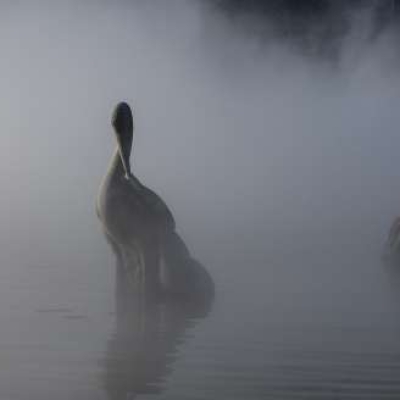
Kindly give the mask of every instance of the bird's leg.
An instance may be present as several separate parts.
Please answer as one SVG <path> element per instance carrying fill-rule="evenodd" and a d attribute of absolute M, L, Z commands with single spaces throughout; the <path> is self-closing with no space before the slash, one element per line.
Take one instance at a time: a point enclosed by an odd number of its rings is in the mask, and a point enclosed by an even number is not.
<path fill-rule="evenodd" d="M 144 284 L 145 264 L 145 259 L 143 251 L 143 246 L 139 246 L 139 249 L 137 253 L 137 262 L 138 268 L 137 268 L 135 276 L 137 281 L 137 287 L 140 298 L 142 298 L 144 294 Z"/>
<path fill-rule="evenodd" d="M 163 232 L 159 232 L 158 239 L 158 265 L 160 281 L 160 291 L 164 291 L 171 287 L 171 275 L 170 266 L 167 262 L 168 257 L 167 254 L 167 248 L 164 240 L 165 236 Z"/>
<path fill-rule="evenodd" d="M 134 295 L 139 294 L 140 290 L 140 270 L 141 266 L 140 259 L 140 251 L 138 252 L 136 245 L 132 245 L 124 251 L 123 256 L 123 265 L 127 283 L 130 289 L 129 292 Z"/>
<path fill-rule="evenodd" d="M 128 300 L 128 294 L 126 279 L 126 271 L 124 265 L 123 253 L 121 249 L 113 239 L 107 232 L 104 232 L 106 239 L 114 253 L 116 258 L 116 262 L 115 291 L 115 309 L 117 316 L 125 315 L 126 307 Z"/>

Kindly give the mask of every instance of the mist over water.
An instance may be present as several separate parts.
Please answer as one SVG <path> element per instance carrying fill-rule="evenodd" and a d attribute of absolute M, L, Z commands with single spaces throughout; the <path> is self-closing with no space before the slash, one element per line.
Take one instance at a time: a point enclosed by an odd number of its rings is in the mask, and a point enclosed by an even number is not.
<path fill-rule="evenodd" d="M 380 263 L 382 247 L 392 220 L 400 213 L 399 161 L 400 91 L 396 31 L 389 26 L 371 39 L 372 22 L 369 12 L 356 13 L 334 59 L 311 56 L 275 32 L 266 37 L 267 20 L 261 36 L 248 27 L 252 19 L 235 23 L 210 5 L 194 1 L 72 2 L 1 4 L 0 26 L 2 58 L 0 69 L 1 145 L 0 252 L 0 355 L 0 396 L 14 400 L 52 398 L 103 399 L 129 398 L 131 391 L 156 386 L 160 398 L 352 398 L 395 398 L 399 392 L 399 277 L 390 273 Z M 97 191 L 115 144 L 110 124 L 112 107 L 123 98 L 133 106 L 136 125 L 132 163 L 134 173 L 165 200 L 174 213 L 178 229 L 194 256 L 206 266 L 216 283 L 216 302 L 208 317 L 190 322 L 172 310 L 149 317 L 149 341 L 142 345 L 140 332 L 118 327 L 114 313 L 114 258 L 101 233 L 94 209 Z M 144 374 L 136 364 L 150 359 L 134 348 L 153 350 L 149 358 L 169 367 Z M 167 334 L 162 346 L 152 346 L 154 331 L 162 323 Z"/>

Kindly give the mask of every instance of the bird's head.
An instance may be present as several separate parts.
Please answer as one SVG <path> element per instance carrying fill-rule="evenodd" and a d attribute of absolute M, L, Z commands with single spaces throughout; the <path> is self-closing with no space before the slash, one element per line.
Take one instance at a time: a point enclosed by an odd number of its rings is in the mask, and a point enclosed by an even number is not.
<path fill-rule="evenodd" d="M 116 136 L 118 147 L 119 152 L 121 159 L 125 172 L 125 176 L 129 179 L 132 175 L 130 164 L 130 155 L 132 147 L 133 139 L 133 132 L 134 128 L 133 117 L 132 111 L 129 105 L 125 102 L 119 102 L 115 108 L 112 115 L 112 121 L 111 123 L 114 129 Z"/>

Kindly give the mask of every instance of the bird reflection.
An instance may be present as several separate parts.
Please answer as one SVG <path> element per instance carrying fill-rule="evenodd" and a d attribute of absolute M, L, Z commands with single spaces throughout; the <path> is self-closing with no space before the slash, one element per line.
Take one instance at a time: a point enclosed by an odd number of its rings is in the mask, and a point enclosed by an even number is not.
<path fill-rule="evenodd" d="M 199 320 L 207 315 L 211 308 L 212 302 L 199 301 L 183 302 L 175 298 L 169 298 L 165 301 L 157 303 L 150 303 L 143 300 L 141 291 L 135 292 L 125 279 L 121 269 L 116 268 L 116 314 L 115 331 L 109 339 L 106 352 L 104 372 L 104 388 L 109 400 L 120 400 L 133 399 L 140 395 L 162 393 L 164 382 L 173 369 L 173 364 L 178 355 L 178 348 L 188 336 L 188 329 L 194 326 Z"/>

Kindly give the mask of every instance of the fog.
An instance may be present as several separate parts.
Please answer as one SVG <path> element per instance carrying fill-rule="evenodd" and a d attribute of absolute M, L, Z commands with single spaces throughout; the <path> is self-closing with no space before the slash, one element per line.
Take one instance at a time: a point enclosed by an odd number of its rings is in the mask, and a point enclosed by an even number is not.
<path fill-rule="evenodd" d="M 206 239 L 223 232 L 251 232 L 267 229 L 288 234 L 306 229 L 348 229 L 361 222 L 374 223 L 378 240 L 396 213 L 400 192 L 396 184 L 397 118 L 396 106 L 399 93 L 392 35 L 388 32 L 373 43 L 368 42 L 368 17 L 362 24 L 357 20 L 342 49 L 339 67 L 334 67 L 291 50 L 290 44 L 270 41 L 266 43 L 232 25 L 220 14 L 209 14 L 211 9 L 194 2 L 136 2 L 111 5 L 90 3 L 85 6 L 67 2 L 56 5 L 3 5 L 1 36 L 3 55 L 1 80 L 2 94 L 2 185 L 5 189 L 2 197 L 3 256 L 29 248 L 30 256 L 44 263 L 42 250 L 59 246 L 60 238 L 86 247 L 97 224 L 89 218 L 100 179 L 105 170 L 114 144 L 109 122 L 112 107 L 119 99 L 127 99 L 135 108 L 136 128 L 134 148 L 135 171 L 150 186 L 158 190 L 175 212 L 181 230 L 191 236 L 191 229 L 202 232 Z M 368 227 L 351 234 L 350 240 L 355 240 Z M 26 225 L 38 231 L 33 238 Z"/>
<path fill-rule="evenodd" d="M 33 237 L 20 231 L 15 220 L 39 229 L 61 231 L 73 241 L 81 232 L 73 227 L 79 225 L 86 231 L 88 225 L 77 223 L 92 207 L 97 188 L 114 144 L 109 122 L 111 109 L 117 100 L 126 99 L 135 107 L 136 122 L 134 163 L 137 174 L 163 195 L 174 210 L 181 227 L 192 225 L 208 233 L 229 226 L 238 230 L 268 225 L 278 230 L 347 223 L 351 225 L 361 219 L 374 219 L 383 228 L 397 211 L 399 192 L 396 184 L 397 114 L 398 84 L 392 37 L 389 32 L 374 43 L 368 43 L 368 27 L 356 23 L 343 48 L 339 68 L 334 68 L 291 51 L 290 45 L 263 41 L 238 30 L 218 14 L 206 14 L 211 10 L 194 2 L 136 2 L 111 5 L 90 3 L 85 6 L 68 2 L 56 5 L 3 5 L 2 30 L 2 149 L 3 219 L 11 249 L 18 236 L 18 253 Z"/>
<path fill-rule="evenodd" d="M 194 255 L 205 264 L 216 282 L 220 308 L 228 296 L 217 287 L 224 284 L 237 300 L 228 307 L 242 309 L 244 300 L 263 295 L 271 308 L 281 301 L 288 313 L 292 302 L 329 304 L 335 296 L 342 312 L 349 299 L 364 304 L 376 279 L 382 247 L 392 220 L 400 213 L 400 186 L 398 161 L 400 114 L 398 110 L 400 95 L 396 34 L 388 28 L 371 40 L 372 23 L 369 12 L 355 15 L 335 61 L 309 56 L 289 41 L 275 36 L 258 35 L 245 27 L 248 22 L 233 23 L 223 14 L 203 2 L 190 1 L 46 2 L 2 2 L 0 21 L 1 64 L 0 69 L 1 145 L 0 252 L 3 279 L 38 289 L 22 291 L 16 296 L 4 291 L 2 297 L 8 315 L 22 304 L 33 304 L 35 308 L 64 304 L 84 306 L 88 301 L 112 308 L 113 260 L 93 210 L 98 187 L 105 172 L 115 143 L 110 124 L 111 109 L 122 99 L 133 105 L 135 121 L 133 171 L 150 187 L 159 193 L 174 212 L 178 228 Z M 359 280 L 365 285 L 357 285 L 366 296 L 355 293 L 353 284 Z M 265 270 L 273 271 L 275 283 L 265 276 Z M 365 260 L 371 263 L 366 274 L 362 264 Z M 337 270 L 347 270 L 345 281 L 339 274 Z M 69 291 L 68 287 L 82 288 L 82 292 Z"/>

